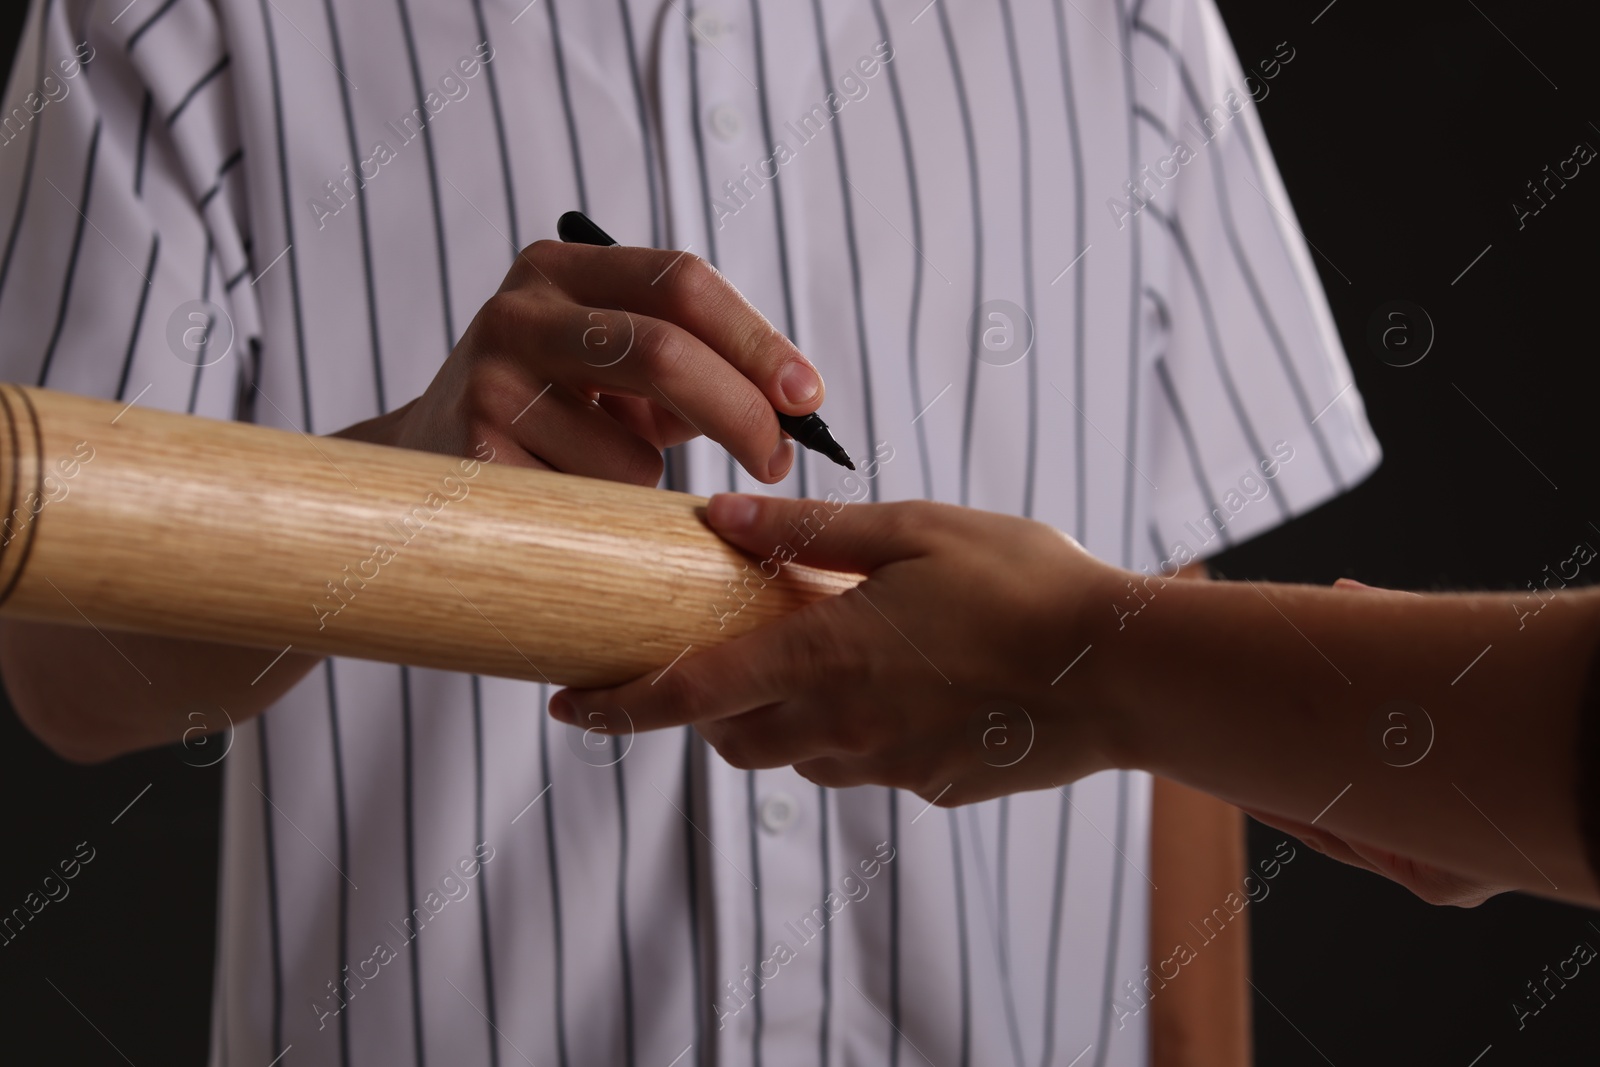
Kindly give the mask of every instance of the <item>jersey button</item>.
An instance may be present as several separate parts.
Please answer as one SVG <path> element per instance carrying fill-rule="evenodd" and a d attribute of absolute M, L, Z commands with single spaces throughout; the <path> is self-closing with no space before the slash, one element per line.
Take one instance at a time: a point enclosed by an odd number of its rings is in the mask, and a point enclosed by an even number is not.
<path fill-rule="evenodd" d="M 796 800 L 786 792 L 775 792 L 763 799 L 759 807 L 759 819 L 763 828 L 772 835 L 780 834 L 794 822 L 798 814 L 798 806 Z"/>
<path fill-rule="evenodd" d="M 708 44 L 715 44 L 725 33 L 729 28 L 717 12 L 709 10 L 697 12 L 692 21 L 692 25 L 699 39 Z"/>
<path fill-rule="evenodd" d="M 738 137 L 742 129 L 742 123 L 738 110 L 726 104 L 719 104 L 712 109 L 709 116 L 709 124 L 712 132 L 719 139 L 725 142 L 732 142 Z"/>

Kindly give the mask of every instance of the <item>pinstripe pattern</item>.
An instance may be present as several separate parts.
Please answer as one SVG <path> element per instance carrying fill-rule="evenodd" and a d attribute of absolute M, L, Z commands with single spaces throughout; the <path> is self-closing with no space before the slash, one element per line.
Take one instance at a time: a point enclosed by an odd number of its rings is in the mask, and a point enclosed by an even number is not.
<path fill-rule="evenodd" d="M 830 128 L 835 148 L 845 244 L 848 255 L 850 284 L 860 366 L 860 402 L 866 441 L 876 441 L 872 376 L 872 362 L 867 338 L 866 317 L 863 295 L 861 257 L 856 225 L 853 191 L 841 123 L 832 123 Z M 811 0 L 820 67 L 821 71 L 828 72 L 834 69 L 828 45 L 828 34 L 823 14 L 822 0 Z M 876 501 L 878 497 L 876 482 L 870 485 L 870 499 Z"/>
<path fill-rule="evenodd" d="M 694 999 L 692 1041 L 695 1052 L 695 1062 L 702 1065 L 708 1063 L 710 1050 L 704 1038 L 705 1023 L 710 1014 L 706 1004 L 706 978 L 702 961 L 702 940 L 700 934 L 700 919 L 701 907 L 699 869 L 701 853 L 697 831 L 692 820 L 685 818 L 684 823 L 684 866 L 687 877 L 685 909 L 691 949 L 689 954 L 691 963 L 690 978 Z M 683 753 L 681 771 L 683 787 L 682 803 L 686 812 L 694 811 L 693 799 L 695 784 L 694 766 L 698 735 L 686 729 L 683 734 Z"/>
<path fill-rule="evenodd" d="M 130 33 L 125 43 L 125 49 L 130 53 L 145 34 L 163 18 L 174 6 L 179 0 L 165 0 L 162 4 Z"/>
<path fill-rule="evenodd" d="M 1073 452 L 1075 465 L 1073 534 L 1081 542 L 1086 538 L 1086 521 L 1088 474 L 1087 465 L 1085 399 L 1086 362 L 1085 358 L 1086 272 L 1077 270 L 1072 276 L 1073 296 L 1073 391 L 1076 408 L 1074 423 Z M 1063 94 L 1068 142 L 1071 157 L 1073 214 L 1070 250 L 1075 256 L 1084 245 L 1087 192 L 1085 188 L 1080 125 L 1063 0 L 1054 0 L 1053 11 L 1059 71 Z"/>
<path fill-rule="evenodd" d="M 496 141 L 504 187 L 511 242 L 516 249 L 521 249 L 519 221 L 516 210 L 513 177 L 506 136 L 505 124 L 498 83 L 498 71 L 491 66 L 486 72 L 486 84 L 490 97 L 490 103 L 493 115 Z M 491 41 L 483 11 L 483 0 L 473 0 L 473 9 L 478 38 L 485 42 Z"/>
<path fill-rule="evenodd" d="M 628 831 L 627 812 L 628 808 L 624 761 L 619 759 L 614 765 L 619 827 L 619 875 L 617 889 L 617 909 L 618 941 L 621 948 L 620 964 L 623 995 L 623 1026 L 626 1067 L 634 1067 L 636 1062 L 635 1045 L 635 1009 L 633 975 L 627 917 Z"/>
<path fill-rule="evenodd" d="M 549 25 L 553 59 L 560 88 L 561 103 L 566 123 L 572 164 L 576 178 L 580 211 L 588 212 L 589 208 L 588 188 L 584 178 L 583 153 L 572 102 L 571 90 L 568 78 L 565 57 L 565 51 L 560 31 L 556 0 L 546 0 L 545 11 Z"/>
<path fill-rule="evenodd" d="M 563 1067 L 569 1064 L 565 1003 L 564 954 L 565 931 L 562 912 L 562 900 L 556 836 L 556 805 L 559 799 L 549 795 L 554 783 L 550 767 L 549 720 L 541 716 L 539 744 L 541 778 L 545 792 L 544 812 L 548 870 L 552 911 L 550 938 L 556 973 L 554 1015 L 554 1026 L 558 1063 Z M 539 705 L 545 707 L 548 697 L 546 689 L 541 687 Z"/>
<path fill-rule="evenodd" d="M 448 352 L 457 338 L 453 320 L 444 211 L 441 201 L 437 163 L 433 137 L 425 132 L 421 138 L 427 169 L 436 244 L 439 287 L 443 306 L 444 340 L 443 351 Z M 425 107 L 424 94 L 415 38 L 409 13 L 408 0 L 396 0 L 414 90 L 416 107 Z M 554 20 L 554 0 L 546 0 L 546 10 Z M 574 152 L 574 166 L 582 166 Z"/>
<path fill-rule="evenodd" d="M 350 862 L 343 762 L 337 695 L 335 683 L 335 662 L 330 659 L 323 663 L 328 707 L 330 742 L 333 756 L 334 778 L 333 782 L 338 834 L 338 864 L 341 870 L 348 869 Z M 349 885 L 341 880 L 338 890 L 338 909 L 337 928 L 338 932 L 339 974 L 344 975 L 350 959 L 349 920 Z M 341 1067 L 348 1067 L 351 1057 L 348 1021 L 342 1012 L 338 1019 L 339 1052 Z"/>
<path fill-rule="evenodd" d="M 67 318 L 69 304 L 73 290 L 73 283 L 82 247 L 84 234 L 88 224 L 88 210 L 93 207 L 90 198 L 100 139 L 101 125 L 97 120 L 90 141 L 82 178 L 81 195 L 73 206 L 79 217 L 74 227 L 70 253 L 67 260 L 65 279 L 61 287 L 55 325 L 44 353 L 37 380 L 39 386 L 48 384 L 50 368 Z"/>
<path fill-rule="evenodd" d="M 695 20 L 697 13 L 696 0 L 685 0 L 688 10 L 684 13 L 685 31 L 687 35 L 689 124 L 693 132 L 693 141 L 701 194 L 699 198 L 702 208 L 705 244 L 704 258 L 714 266 L 720 266 L 721 262 L 718 252 L 717 228 L 712 225 L 712 206 L 713 194 L 707 165 L 703 124 L 699 69 L 700 65 L 699 52 L 695 38 Z M 726 490 L 737 490 L 737 466 L 732 456 L 725 456 Z M 683 248 L 686 253 L 693 247 L 693 243 L 684 243 Z"/>
<path fill-rule="evenodd" d="M 286 240 L 284 256 L 289 282 L 299 385 L 302 402 L 303 430 L 308 433 L 317 433 L 306 360 L 305 330 L 298 273 L 298 256 L 294 249 L 295 241 L 294 212 L 289 174 L 289 161 L 287 147 L 286 117 L 284 113 L 281 70 L 277 53 L 273 14 L 269 10 L 269 0 L 259 0 L 259 10 L 268 54 L 276 145 L 277 176 L 282 204 L 282 218 Z"/>
<path fill-rule="evenodd" d="M 957 813 L 952 811 L 945 813 L 949 830 L 954 884 L 953 902 L 956 922 L 957 969 L 960 991 L 958 1006 L 960 1025 L 957 1053 L 960 1067 L 968 1067 L 971 1061 L 972 1043 L 971 955 L 967 927 L 966 873 L 963 867 L 960 829 Z"/>
<path fill-rule="evenodd" d="M 365 198 L 357 198 L 357 224 L 360 236 L 366 307 L 371 339 L 371 354 L 378 412 L 387 411 L 383 377 L 383 361 L 381 352 L 377 303 L 377 289 L 374 282 L 368 205 Z M 359 172 L 362 156 L 358 141 L 348 82 L 340 77 L 337 85 L 349 149 L 350 167 Z M 338 23 L 332 0 L 323 0 L 334 65 L 342 69 L 347 66 Z"/>
<path fill-rule="evenodd" d="M 901 867 L 891 867 L 889 874 L 890 881 L 889 936 L 889 970 L 887 996 L 891 1032 L 883 1037 L 889 1047 L 888 1063 L 893 1067 L 899 1063 L 901 1038 L 901 971 L 900 967 L 901 917 Z M 900 793 L 891 790 L 886 798 L 889 841 L 898 853 L 901 840 L 899 814 Z M 964 946 L 964 938 L 957 943 Z"/>
<path fill-rule="evenodd" d="M 1042 1049 L 1039 1061 L 1042 1067 L 1053 1062 L 1056 1030 L 1056 1014 L 1051 1008 L 1056 1002 L 1056 993 L 1058 986 L 1062 923 L 1064 910 L 1070 824 L 1071 797 L 1073 785 L 1064 786 L 1059 807 L 1054 880 L 1047 939 L 1048 953 L 1043 979 L 1044 989 L 1044 1000 Z"/>
<path fill-rule="evenodd" d="M 760 885 L 762 877 L 758 836 L 758 826 L 756 773 L 752 771 L 745 774 L 748 846 L 751 885 L 753 928 L 754 932 L 750 942 L 754 957 L 752 966 L 759 973 L 763 962 L 766 940 Z M 751 1030 L 751 1061 L 754 1067 L 762 1067 L 763 1014 L 762 990 L 758 987 L 753 993 L 751 1004 L 753 1023 Z"/>
<path fill-rule="evenodd" d="M 197 96 L 216 80 L 229 65 L 232 57 L 224 55 L 215 65 L 202 75 L 198 81 L 187 91 L 166 117 L 165 121 L 168 126 L 174 125 L 180 116 L 193 100 Z"/>
<path fill-rule="evenodd" d="M 782 176 L 780 172 L 772 181 L 777 264 L 782 285 L 782 328 L 786 336 L 798 346 L 802 339 L 797 335 L 787 229 L 784 212 Z M 749 0 L 748 5 L 751 21 L 760 119 L 764 144 L 774 143 L 769 96 L 767 89 L 766 50 L 761 19 L 761 3 L 757 0 Z M 807 496 L 807 464 L 802 461 L 795 464 L 799 495 Z"/>
<path fill-rule="evenodd" d="M 1130 224 L 1130 271 L 1128 344 L 1129 354 L 1126 363 L 1128 374 L 1125 453 L 1128 458 L 1124 478 L 1121 564 L 1125 567 L 1131 566 L 1133 537 L 1134 477 L 1136 473 L 1139 411 L 1138 407 L 1140 376 L 1140 294 L 1143 286 L 1141 230 L 1140 219 L 1136 215 Z M 1137 154 L 1139 141 L 1135 131 L 1134 110 L 1137 106 L 1133 77 L 1135 72 L 1131 59 L 1122 69 L 1129 112 L 1128 125 L 1129 175 L 1135 174 L 1139 165 Z M 1125 0 L 1116 0 L 1118 11 L 1118 33 L 1123 54 L 1127 55 L 1132 46 L 1131 18 L 1126 9 Z"/>
<path fill-rule="evenodd" d="M 1211 486 L 1198 450 L 1193 431 L 1172 382 L 1171 375 L 1167 368 L 1165 358 L 1161 357 L 1155 361 L 1155 372 L 1165 398 L 1170 406 L 1175 427 L 1182 438 L 1194 477 L 1208 510 L 1216 507 L 1217 497 Z M 1232 542 L 1224 526 L 1219 530 L 1225 546 Z M 1165 555 L 1158 541 L 1156 549 Z"/>
<path fill-rule="evenodd" d="M 151 115 L 153 110 L 153 96 L 147 91 L 144 97 L 144 103 L 141 113 L 137 154 L 135 166 L 134 189 L 137 196 L 142 190 L 142 185 L 145 157 L 147 149 Z"/>
<path fill-rule="evenodd" d="M 1245 407 L 1233 372 L 1227 362 L 1216 313 L 1192 249 L 1186 238 L 1181 221 L 1175 216 L 1168 216 L 1152 205 L 1146 209 L 1171 238 L 1202 308 L 1205 331 L 1215 363 L 1218 379 L 1227 395 L 1229 405 L 1255 456 L 1266 456 L 1268 452 Z M 1280 510 L 1287 511 L 1281 496 L 1273 496 Z"/>
<path fill-rule="evenodd" d="M 908 317 L 909 321 L 906 348 L 906 369 L 923 485 L 923 496 L 930 498 L 934 496 L 931 466 L 925 428 L 916 416 L 922 414 L 924 400 L 918 356 L 918 331 L 924 278 L 923 233 L 922 210 L 910 133 L 898 70 L 891 62 L 885 70 L 892 99 L 904 164 L 913 256 L 909 257 L 912 275 Z M 872 0 L 879 38 L 892 46 L 893 38 L 884 12 L 882 0 Z"/>
<path fill-rule="evenodd" d="M 185 411 L 190 414 L 195 414 L 198 401 L 201 381 L 210 347 L 210 338 L 216 323 L 215 318 L 208 311 L 205 329 L 205 335 L 198 352 L 188 400 Z M 202 283 L 200 293 L 201 301 L 210 301 L 214 272 L 214 240 L 208 231 L 201 263 Z"/>
<path fill-rule="evenodd" d="M 257 725 L 257 742 L 263 802 L 259 807 L 263 823 L 263 849 L 266 872 L 266 909 L 270 932 L 270 1047 L 283 1048 L 284 996 L 282 918 L 279 911 L 278 896 L 278 878 L 275 847 L 274 814 L 271 805 L 272 781 L 270 769 L 267 720 L 262 718 Z"/>
<path fill-rule="evenodd" d="M 830 1043 L 833 1009 L 832 970 L 833 959 L 831 926 L 823 927 L 821 968 L 822 976 L 822 1006 L 818 1023 L 819 1047 L 819 1062 L 825 1067 L 831 1061 L 831 1047 Z M 832 884 L 834 871 L 830 846 L 828 789 L 817 787 L 818 820 L 820 835 L 820 868 L 822 893 L 823 899 Z"/>
<path fill-rule="evenodd" d="M 1123 895 L 1120 888 L 1126 879 L 1126 864 L 1115 864 L 1112 869 L 1111 913 L 1107 929 L 1103 982 L 1104 994 L 1108 1009 L 1112 998 L 1117 992 L 1115 987 L 1118 959 L 1118 946 L 1123 916 Z M 1129 807 L 1129 775 L 1117 775 L 1117 797 L 1115 843 L 1118 850 L 1122 849 L 1127 839 Z M 1094 1062 L 1095 1067 L 1105 1067 L 1112 1047 L 1108 1041 L 1113 1011 L 1103 1010 L 1099 1016 L 1099 1029 Z"/>
<path fill-rule="evenodd" d="M 151 285 L 147 285 L 140 294 L 131 329 L 128 332 L 128 344 L 115 394 L 117 399 L 125 399 L 133 359 L 143 326 Z M 160 238 L 157 234 L 152 236 L 148 260 L 143 274 L 148 278 L 154 278 L 159 260 Z"/>
<path fill-rule="evenodd" d="M 1218 211 L 1241 278 L 1249 289 L 1253 304 L 1270 336 L 1286 381 L 1307 424 L 1307 429 L 1330 476 L 1341 490 L 1345 487 L 1323 432 L 1312 421 L 1313 409 L 1269 308 L 1263 297 L 1249 258 L 1244 251 L 1234 222 L 1227 190 L 1225 164 L 1219 159 L 1216 164 L 1218 175 L 1214 186 Z M 1147 23 L 1136 19 L 1136 29 L 1159 43 L 1176 67 L 1186 99 L 1198 117 L 1203 112 L 1200 95 L 1182 57 L 1174 53 L 1171 43 L 1164 34 Z"/>
<path fill-rule="evenodd" d="M 407 914 L 414 917 L 418 912 L 416 845 L 416 815 L 413 713 L 411 694 L 411 671 L 403 667 L 400 672 L 401 684 L 401 701 L 402 773 L 403 777 L 402 808 L 405 846 L 401 857 Z M 420 1067 L 425 1063 L 421 982 L 422 956 L 419 942 L 413 942 L 409 954 L 409 970 L 411 1005 L 411 1029 L 415 1063 Z"/>
<path fill-rule="evenodd" d="M 633 23 L 633 15 L 628 0 L 617 0 L 627 55 L 630 83 L 634 97 L 638 131 L 647 162 L 644 168 L 649 199 L 651 224 L 650 239 L 652 247 L 660 247 L 663 242 L 663 224 L 661 214 L 661 197 L 658 187 L 659 179 L 655 162 L 654 131 L 650 122 L 639 70 L 638 51 Z"/>
<path fill-rule="evenodd" d="M 1031 139 L 1024 78 L 1019 58 L 1015 24 L 1010 0 L 998 0 L 1003 25 L 1018 127 L 1018 172 L 1020 180 L 1020 206 L 1023 310 L 1031 322 L 1036 308 L 1034 285 L 1034 241 Z M 1039 403 L 1038 380 L 1039 360 L 1026 360 L 1024 364 L 1028 373 L 1027 438 L 1027 456 L 1023 478 L 1024 490 L 1021 512 L 1025 517 L 1032 517 L 1034 507 L 1035 477 L 1037 461 L 1037 423 Z"/>
<path fill-rule="evenodd" d="M 1135 570 L 1170 555 L 1160 531 L 1179 531 L 1281 441 L 1297 449 L 1274 481 L 1274 504 L 1233 515 L 1216 547 L 1248 537 L 1358 481 L 1378 458 L 1353 389 L 1309 422 L 1349 381 L 1335 332 L 1249 109 L 1131 209 L 1130 187 L 1239 75 L 1208 0 L 809 0 L 545 1 L 542 15 L 519 0 L 167 0 L 135 24 L 85 4 L 96 69 L 0 149 L 2 375 L 158 406 L 328 433 L 410 399 L 426 386 L 467 317 L 495 289 L 515 246 L 549 235 L 560 210 L 593 205 L 619 236 L 705 254 L 802 346 L 829 378 L 828 420 L 858 458 L 882 442 L 897 453 L 855 486 L 872 499 L 927 497 L 1038 517 Z M 823 792 L 786 770 L 736 772 L 687 732 L 636 738 L 623 763 L 593 768 L 576 733 L 541 716 L 548 687 L 342 662 L 294 689 L 242 738 L 229 772 L 214 1060 L 304 1067 L 361 1062 L 726 1064 L 883 1062 L 1006 1063 L 1140 1065 L 1145 1030 L 1111 1027 L 1110 999 L 1143 966 L 1147 884 L 1126 870 L 1148 847 L 1148 779 L 1116 773 L 939 818 L 917 798 L 877 789 Z M 166 352 L 169 316 L 195 297 L 213 302 L 234 326 L 234 349 L 208 368 Z M 80 40 L 61 3 L 36 0 L 7 107 Z M 985 363 L 976 304 L 1014 301 L 1035 324 L 1034 350 L 1012 367 Z M 748 484 L 716 446 L 695 440 L 673 454 L 671 484 L 694 492 Z M 402 912 L 418 930 L 336 1016 L 306 1007 L 371 956 L 370 938 L 398 939 Z M 381 138 L 395 155 L 327 225 L 307 204 Z M 442 871 L 481 843 L 495 852 L 459 899 L 439 902 Z M 852 484 L 802 455 L 777 492 L 821 494 Z M 494 57 L 451 90 L 440 79 L 481 41 Z M 429 118 L 419 137 L 400 140 L 390 124 L 421 104 Z"/>
<path fill-rule="evenodd" d="M 984 302 L 984 234 L 979 159 L 974 132 L 969 99 L 947 9 L 941 5 L 936 11 L 956 95 L 969 177 L 970 223 L 972 230 L 972 286 L 969 305 L 975 309 Z M 961 456 L 960 503 L 965 506 L 971 503 L 970 485 L 973 436 L 977 406 L 981 319 L 976 314 L 970 319 L 965 393 L 966 401 L 961 437 Z"/>
<path fill-rule="evenodd" d="M 26 155 L 21 170 L 20 189 L 13 195 L 16 202 L 3 256 L 0 260 L 0 293 L 4 293 L 22 227 L 24 212 L 28 205 L 35 170 L 38 147 L 46 117 L 45 110 L 41 112 L 29 128 Z M 47 66 L 46 51 L 48 37 L 42 27 L 48 26 L 53 12 L 53 0 L 42 0 L 34 5 L 32 18 L 25 32 L 37 35 L 38 43 L 34 68 L 26 76 L 39 77 Z M 20 62 L 14 65 L 14 78 L 22 78 L 24 69 Z M 19 57 L 26 54 L 26 35 L 18 51 Z M 14 161 L 8 161 L 14 168 Z"/>
<path fill-rule="evenodd" d="M 213 197 L 221 193 L 223 182 L 230 171 L 242 161 L 243 155 L 242 149 L 236 149 L 233 154 L 228 157 L 218 169 L 216 182 L 196 200 L 196 207 L 203 212 Z M 142 172 L 142 160 L 140 166 Z"/>
<path fill-rule="evenodd" d="M 486 879 L 478 888 L 478 912 L 486 1003 L 484 1010 L 484 1020 L 488 1028 L 489 1067 L 499 1067 L 499 1045 L 496 1022 L 497 1016 L 493 962 L 489 893 Z M 480 679 L 474 675 L 471 680 L 473 707 L 474 774 L 474 836 L 479 841 L 487 841 L 485 820 L 486 786 L 484 766 L 484 743 L 483 704 Z"/>
<path fill-rule="evenodd" d="M 686 7 L 684 32 L 687 36 L 688 88 L 689 125 L 693 133 L 693 144 L 701 193 L 698 199 L 703 213 L 703 228 L 706 246 L 704 257 L 714 265 L 719 263 L 716 230 L 712 223 L 712 204 L 713 193 L 706 161 L 699 68 L 700 64 L 700 52 L 694 40 L 697 5 L 695 0 L 685 0 Z M 730 485 L 733 476 L 730 469 Z"/>
<path fill-rule="evenodd" d="M 1009 1025 L 1015 1026 L 1015 1002 L 1009 991 L 1011 982 L 1009 961 L 1011 938 L 1009 909 L 1010 891 L 1010 797 L 1003 797 L 998 805 L 998 821 L 995 866 L 995 946 L 1008 989 L 1006 1001 Z M 983 837 L 975 833 L 975 843 L 981 850 Z M 980 866 L 987 866 L 986 862 L 980 861 Z M 1020 1043 L 1014 1039 L 1013 1045 Z"/>

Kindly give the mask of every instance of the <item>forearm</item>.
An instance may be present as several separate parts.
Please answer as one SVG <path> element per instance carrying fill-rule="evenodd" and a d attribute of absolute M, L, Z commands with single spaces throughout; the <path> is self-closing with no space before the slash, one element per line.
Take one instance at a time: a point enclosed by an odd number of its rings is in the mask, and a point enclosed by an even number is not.
<path fill-rule="evenodd" d="M 266 709 L 319 662 L 320 657 L 290 652 L 275 662 L 276 651 L 48 623 L 8 620 L 0 621 L 0 673 L 17 715 L 56 754 L 77 762 L 96 762 L 141 749 L 180 742 L 195 728 L 212 731 L 243 722 Z"/>
<path fill-rule="evenodd" d="M 1115 612 L 1092 641 L 1106 655 L 1095 675 L 1099 698 L 1120 721 L 1119 759 L 1240 804 L 1298 819 L 1490 882 L 1585 902 L 1600 900 L 1579 832 L 1576 751 L 1580 705 L 1600 631 L 1600 596 L 1568 595 L 1532 629 L 1518 630 L 1512 597 L 1488 595 L 1416 597 L 1394 594 L 1357 595 L 1312 587 L 1156 581 L 1144 593 L 1148 607 L 1119 621 Z M 1400 758 L 1383 743 L 1384 730 L 1402 721 L 1415 748 Z M 1386 718 L 1391 709 L 1407 712 L 1408 720 Z"/>

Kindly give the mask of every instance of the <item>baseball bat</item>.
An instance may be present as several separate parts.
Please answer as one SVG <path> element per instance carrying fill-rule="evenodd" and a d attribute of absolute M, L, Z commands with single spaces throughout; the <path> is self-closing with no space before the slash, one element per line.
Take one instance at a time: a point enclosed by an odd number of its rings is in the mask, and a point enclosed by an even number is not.
<path fill-rule="evenodd" d="M 810 568 L 792 561 L 756 560 L 723 543 L 703 522 L 701 497 L 495 463 L 487 445 L 466 459 L 180 414 L 4 383 L 0 389 L 0 616 L 350 657 L 579 686 L 612 685 L 667 666 L 691 648 L 707 648 L 854 585 L 861 577 Z M 821 506 L 802 526 L 819 529 L 830 513 Z"/>

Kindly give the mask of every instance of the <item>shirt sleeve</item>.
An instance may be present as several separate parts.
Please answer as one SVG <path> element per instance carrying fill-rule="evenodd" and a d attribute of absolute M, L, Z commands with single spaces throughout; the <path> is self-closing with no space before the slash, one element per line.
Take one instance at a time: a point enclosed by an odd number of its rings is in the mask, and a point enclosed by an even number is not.
<path fill-rule="evenodd" d="M 209 0 L 183 0 L 135 7 L 55 0 L 33 0 L 5 98 L 9 110 L 0 119 L 0 236 L 0 379 L 174 410 L 232 418 L 249 370 L 260 320 L 251 282 L 245 191 L 229 58 L 217 14 Z"/>
<path fill-rule="evenodd" d="M 1148 66 L 1154 85 L 1136 110 L 1145 165 L 1126 192 L 1129 215 L 1140 216 L 1150 270 L 1145 296 L 1150 332 L 1144 409 L 1150 419 L 1151 540 L 1168 560 L 1178 543 L 1203 558 L 1313 508 L 1361 481 L 1380 463 L 1380 448 L 1368 424 L 1315 267 L 1265 140 L 1252 97 L 1291 68 L 1294 49 L 1285 41 L 1247 80 L 1212 0 L 1141 4 L 1133 26 L 1134 63 Z"/>

